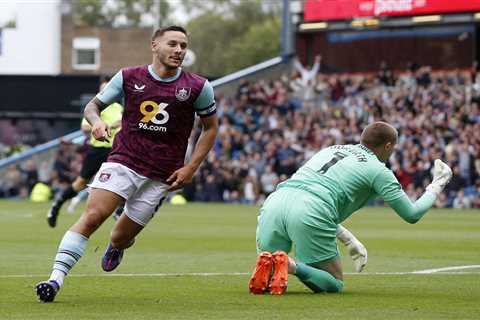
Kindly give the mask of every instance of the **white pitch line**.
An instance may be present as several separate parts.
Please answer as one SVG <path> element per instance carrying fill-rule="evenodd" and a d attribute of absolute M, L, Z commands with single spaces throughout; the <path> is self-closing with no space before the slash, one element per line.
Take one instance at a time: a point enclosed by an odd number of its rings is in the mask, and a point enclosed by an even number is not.
<path fill-rule="evenodd" d="M 441 272 L 446 271 L 460 270 L 469 269 L 476 269 L 480 268 L 480 265 L 467 265 L 463 266 L 456 266 L 439 268 L 422 270 L 411 272 L 414 274 L 428 274 Z"/>
<path fill-rule="evenodd" d="M 190 277 L 205 277 L 228 276 L 247 276 L 251 273 L 234 272 L 232 273 L 124 273 L 102 274 L 72 274 L 68 277 Z M 470 266 L 461 266 L 449 267 L 434 269 L 429 269 L 410 272 L 374 272 L 351 273 L 349 272 L 343 274 L 353 276 L 402 275 L 480 275 L 480 272 L 449 272 L 447 271 L 454 270 L 473 269 L 480 268 L 480 265 L 472 265 Z M 0 275 L 0 278 L 25 278 L 48 277 L 46 274 L 20 274 L 16 275 Z"/>

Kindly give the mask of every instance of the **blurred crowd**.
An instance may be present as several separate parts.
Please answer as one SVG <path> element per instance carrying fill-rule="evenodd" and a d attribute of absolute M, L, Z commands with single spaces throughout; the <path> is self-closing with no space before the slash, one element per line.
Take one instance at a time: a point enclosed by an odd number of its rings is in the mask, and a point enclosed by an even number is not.
<path fill-rule="evenodd" d="M 188 200 L 254 204 L 261 203 L 275 188 L 278 183 L 286 179 L 309 158 L 322 148 L 335 144 L 358 143 L 362 129 L 369 123 L 378 120 L 384 120 L 395 126 L 399 132 L 399 143 L 389 165 L 412 200 L 418 198 L 430 182 L 433 159 L 444 158 L 452 167 L 455 174 L 445 192 L 437 199 L 436 207 L 465 208 L 480 208 L 480 118 L 480 76 L 474 71 L 432 71 L 429 67 L 412 65 L 401 73 L 390 71 L 384 63 L 377 74 L 324 74 L 318 71 L 321 58 L 317 57 L 312 67 L 304 67 L 296 61 L 293 74 L 273 81 L 259 80 L 252 82 L 242 81 L 235 95 L 226 97 L 216 96 L 219 120 L 219 136 L 213 149 L 195 177 L 193 183 L 182 191 Z M 78 174 L 82 157 L 82 147 L 63 145 L 57 152 L 50 175 L 37 179 L 50 183 L 55 188 L 61 187 Z M 10 182 L 1 186 L 0 195 L 12 195 L 11 189 L 22 184 L 25 191 L 32 186 L 34 163 L 18 170 L 12 166 Z M 17 194 L 24 192 L 19 189 Z"/>
<path fill-rule="evenodd" d="M 36 159 L 30 159 L 17 165 L 13 164 L 6 168 L 0 180 L 0 198 L 10 198 L 14 197 L 27 198 L 36 184 L 40 182 L 49 186 L 53 194 L 69 185 L 79 174 L 86 148 L 86 145 L 77 145 L 63 142 L 60 145 L 51 158 L 42 160 Z"/>
<path fill-rule="evenodd" d="M 220 133 L 214 149 L 196 177 L 193 185 L 184 192 L 191 199 L 201 201 L 218 201 L 248 203 L 261 203 L 280 181 L 287 179 L 293 172 L 320 149 L 335 144 L 358 143 L 362 129 L 368 124 L 376 120 L 384 120 L 394 125 L 399 130 L 399 143 L 389 165 L 413 201 L 421 195 L 430 181 L 433 159 L 444 158 L 452 167 L 455 174 L 445 193 L 437 200 L 436 207 L 480 208 L 480 83 L 475 72 L 445 71 L 434 72 L 428 67 L 411 66 L 404 72 L 395 74 L 383 63 L 378 74 L 360 75 L 326 75 L 318 72 L 314 77 L 297 72 L 291 76 L 272 81 L 241 82 L 235 97 L 217 97 L 220 120 Z"/>

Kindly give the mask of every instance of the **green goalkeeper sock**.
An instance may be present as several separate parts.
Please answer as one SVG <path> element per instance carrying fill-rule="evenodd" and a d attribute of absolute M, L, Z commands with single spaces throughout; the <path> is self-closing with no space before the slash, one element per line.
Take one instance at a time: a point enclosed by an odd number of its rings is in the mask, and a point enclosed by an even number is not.
<path fill-rule="evenodd" d="M 328 292 L 332 293 L 337 292 L 341 292 L 343 288 L 343 281 L 337 279 L 327 272 L 307 265 L 306 264 L 297 262 L 296 276 L 309 288 L 316 293 L 323 292 Z"/>

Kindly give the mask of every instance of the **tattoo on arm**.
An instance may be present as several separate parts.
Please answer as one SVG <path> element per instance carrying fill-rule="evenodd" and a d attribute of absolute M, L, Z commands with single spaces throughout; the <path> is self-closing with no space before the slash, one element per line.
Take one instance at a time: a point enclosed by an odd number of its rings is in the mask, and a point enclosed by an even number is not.
<path fill-rule="evenodd" d="M 91 126 L 97 121 L 100 120 L 100 112 L 108 106 L 97 98 L 95 97 L 90 101 L 88 102 L 85 108 L 84 112 L 84 116 Z"/>

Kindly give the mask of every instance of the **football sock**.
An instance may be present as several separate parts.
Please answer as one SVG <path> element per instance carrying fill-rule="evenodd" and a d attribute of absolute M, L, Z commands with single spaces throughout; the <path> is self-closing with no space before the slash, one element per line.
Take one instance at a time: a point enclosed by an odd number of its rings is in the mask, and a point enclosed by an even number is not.
<path fill-rule="evenodd" d="M 58 198 L 55 200 L 54 205 L 56 207 L 61 207 L 65 201 L 74 197 L 78 194 L 73 188 L 70 184 L 66 189 L 62 190 Z"/>
<path fill-rule="evenodd" d="M 297 262 L 296 271 L 296 276 L 309 288 L 316 293 L 323 292 L 328 292 L 332 293 L 337 292 L 341 292 L 343 288 L 343 281 L 337 279 L 327 272 L 307 265 L 303 263 Z"/>
<path fill-rule="evenodd" d="M 67 231 L 64 236 L 60 243 L 53 267 L 53 270 L 49 280 L 54 280 L 61 286 L 63 282 L 64 277 L 68 274 L 70 270 L 83 255 L 88 241 L 88 238 L 78 233 L 70 231 Z"/>

